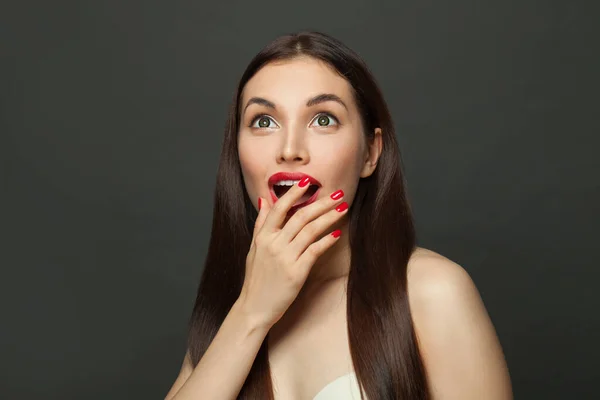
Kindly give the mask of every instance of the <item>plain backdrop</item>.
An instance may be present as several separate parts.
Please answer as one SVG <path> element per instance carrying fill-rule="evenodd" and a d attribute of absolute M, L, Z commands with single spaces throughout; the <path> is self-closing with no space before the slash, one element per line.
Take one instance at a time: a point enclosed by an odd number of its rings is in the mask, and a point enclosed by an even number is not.
<path fill-rule="evenodd" d="M 516 399 L 590 399 L 597 395 L 599 318 L 597 230 L 600 203 L 598 118 L 599 20 L 594 2 L 522 1 L 307 1 L 290 3 L 275 1 L 68 1 L 6 2 L 0 6 L 0 120 L 2 233 L 0 293 L 0 397 L 9 399 L 162 399 L 177 375 L 184 354 L 186 326 L 192 308 L 210 234 L 215 176 L 228 106 L 236 84 L 249 60 L 277 35 L 308 29 L 323 31 L 343 41 L 363 57 L 380 83 L 394 118 L 417 225 L 419 245 L 436 251 L 462 265 L 472 276 L 495 325 L 508 362 Z"/>

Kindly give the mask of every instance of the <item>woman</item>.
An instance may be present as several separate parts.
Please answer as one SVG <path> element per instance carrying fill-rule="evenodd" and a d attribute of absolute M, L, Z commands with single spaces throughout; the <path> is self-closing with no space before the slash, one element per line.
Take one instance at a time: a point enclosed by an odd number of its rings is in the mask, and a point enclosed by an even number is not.
<path fill-rule="evenodd" d="M 210 245 L 189 329 L 188 348 L 180 373 L 166 399 L 275 399 L 292 400 L 359 399 L 362 386 L 364 399 L 511 399 L 512 395 L 507 368 L 496 334 L 472 280 L 459 265 L 432 251 L 417 247 L 411 214 L 404 187 L 400 157 L 391 117 L 381 92 L 361 58 L 340 42 L 322 33 L 308 32 L 280 37 L 263 49 L 251 62 L 242 77 L 232 103 L 219 166 Z"/>

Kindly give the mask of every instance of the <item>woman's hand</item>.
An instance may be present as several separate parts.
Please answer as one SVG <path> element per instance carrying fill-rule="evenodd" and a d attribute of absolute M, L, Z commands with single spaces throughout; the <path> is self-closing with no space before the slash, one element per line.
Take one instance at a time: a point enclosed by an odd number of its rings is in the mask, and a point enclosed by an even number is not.
<path fill-rule="evenodd" d="M 283 227 L 288 211 L 304 194 L 309 185 L 300 186 L 308 180 L 294 185 L 271 207 L 263 200 L 256 220 L 250 249 L 246 259 L 246 270 L 244 283 L 238 300 L 245 313 L 269 328 L 279 320 L 296 298 L 317 258 L 336 242 L 341 232 L 336 231 L 319 238 L 333 224 L 347 213 L 347 203 L 340 204 L 344 193 L 340 190 L 326 197 L 303 207 L 293 214 Z"/>

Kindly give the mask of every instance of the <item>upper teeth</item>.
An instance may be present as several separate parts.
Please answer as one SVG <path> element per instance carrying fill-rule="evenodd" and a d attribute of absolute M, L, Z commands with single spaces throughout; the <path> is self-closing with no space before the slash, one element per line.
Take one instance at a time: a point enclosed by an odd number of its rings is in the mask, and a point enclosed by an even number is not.
<path fill-rule="evenodd" d="M 283 180 L 275 183 L 275 185 L 284 186 L 292 186 L 301 181 L 299 180 Z"/>

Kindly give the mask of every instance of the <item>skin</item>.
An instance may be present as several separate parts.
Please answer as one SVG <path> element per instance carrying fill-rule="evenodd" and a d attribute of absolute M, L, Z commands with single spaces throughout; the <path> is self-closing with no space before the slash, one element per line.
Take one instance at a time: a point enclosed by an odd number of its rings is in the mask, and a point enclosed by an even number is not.
<path fill-rule="evenodd" d="M 258 197 L 272 206 L 267 180 L 275 171 L 304 172 L 318 179 L 323 186 L 318 198 L 323 198 L 338 189 L 345 191 L 344 200 L 351 206 L 360 179 L 373 173 L 382 150 L 381 131 L 376 128 L 374 141 L 368 142 L 362 129 L 358 110 L 353 100 L 350 85 L 325 63 L 309 58 L 301 58 L 264 66 L 248 83 L 242 94 L 242 110 L 251 97 L 261 97 L 276 105 L 276 109 L 252 103 L 242 114 L 238 143 L 243 176 L 249 196 L 256 208 Z M 512 400 L 512 391 L 507 366 L 494 328 L 472 279 L 460 265 L 431 250 L 417 247 L 408 264 L 408 293 L 412 316 L 433 399 L 488 400 Z M 342 229 L 342 236 L 314 264 L 297 298 L 284 315 L 269 331 L 269 361 L 274 382 L 276 399 L 311 399 L 329 383 L 353 370 L 348 345 L 345 288 L 350 262 L 346 215 L 322 235 L 328 234 L 335 229 Z M 347 106 L 330 101 L 310 107 L 306 106 L 307 99 L 322 93 L 336 94 Z M 173 394 L 187 379 L 194 369 L 186 355 L 179 376 L 172 389 Z M 319 126 L 317 119 L 320 113 L 329 113 L 335 120 L 325 120 L 327 127 Z M 261 127 L 255 117 L 260 114 L 269 115 L 267 127 Z"/>
<path fill-rule="evenodd" d="M 381 131 L 377 128 L 375 141 L 368 143 L 362 130 L 360 118 L 349 84 L 324 63 L 308 58 L 301 58 L 291 62 L 275 63 L 263 67 L 246 85 L 241 98 L 242 112 L 238 141 L 239 155 L 244 181 L 249 195 L 257 209 L 259 196 L 272 206 L 273 202 L 269 193 L 268 178 L 276 172 L 303 172 L 317 179 L 322 184 L 318 199 L 328 196 L 339 188 L 345 192 L 344 200 L 351 206 L 360 177 L 367 177 L 373 173 L 382 148 Z M 315 263 L 304 285 L 299 298 L 312 288 L 330 279 L 348 274 L 350 249 L 347 235 L 342 234 L 340 241 Z M 306 103 L 310 98 L 323 93 L 336 94 L 346 106 L 330 100 L 307 108 Z M 251 104 L 245 109 L 248 99 L 253 97 L 265 98 L 275 104 L 275 110 L 261 104 Z M 339 228 L 345 233 L 348 223 L 346 216 L 324 234 Z M 320 127 L 318 118 L 324 114 L 329 114 L 329 119 Z M 267 127 L 259 127 L 260 118 L 267 123 Z"/>

